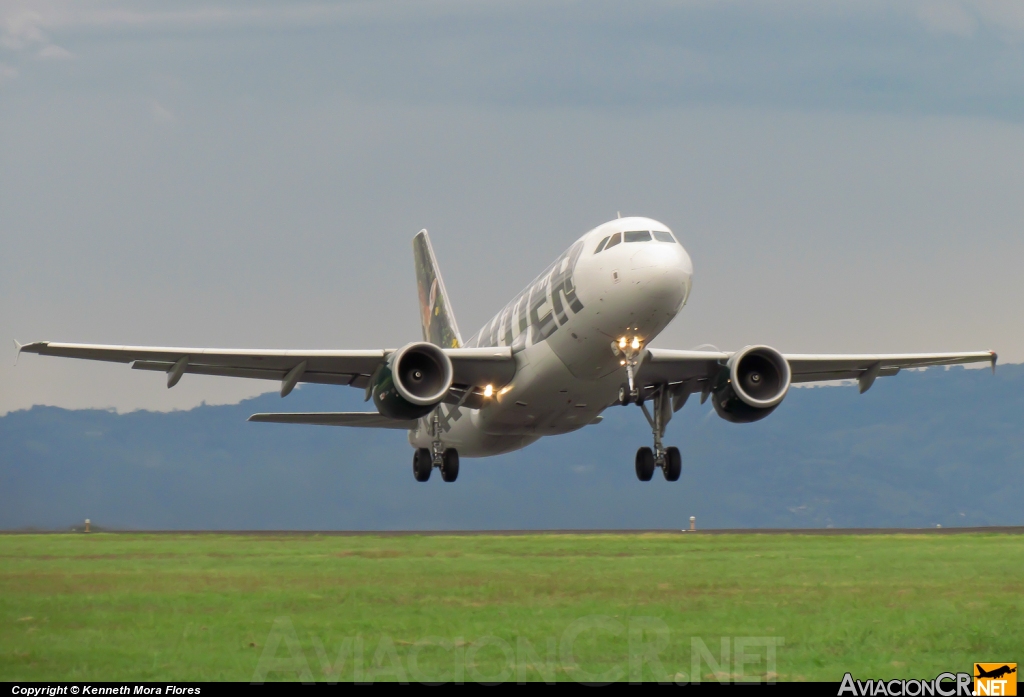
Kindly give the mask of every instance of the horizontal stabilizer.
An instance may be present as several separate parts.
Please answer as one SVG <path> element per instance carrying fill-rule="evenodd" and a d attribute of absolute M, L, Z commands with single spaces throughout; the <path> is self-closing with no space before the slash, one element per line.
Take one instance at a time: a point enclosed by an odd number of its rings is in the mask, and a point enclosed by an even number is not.
<path fill-rule="evenodd" d="M 392 419 L 375 412 L 316 412 L 314 413 L 259 413 L 253 415 L 247 420 L 251 422 L 321 425 L 408 430 L 415 428 L 417 424 L 417 420 L 404 420 Z"/>

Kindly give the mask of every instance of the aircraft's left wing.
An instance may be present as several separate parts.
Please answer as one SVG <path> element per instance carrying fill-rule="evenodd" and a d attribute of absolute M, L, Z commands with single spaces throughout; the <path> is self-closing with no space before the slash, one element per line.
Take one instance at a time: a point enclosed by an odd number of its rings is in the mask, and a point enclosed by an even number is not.
<path fill-rule="evenodd" d="M 993 351 L 981 352 L 920 354 L 844 354 L 783 354 L 792 369 L 792 382 L 809 382 L 848 379 L 857 379 L 863 383 L 864 378 L 872 376 L 877 377 L 895 375 L 901 368 L 915 368 L 987 362 L 995 367 L 998 355 Z"/>
<path fill-rule="evenodd" d="M 850 379 L 858 379 L 862 393 L 868 389 L 877 377 L 892 376 L 904 368 L 910 368 L 988 362 L 995 366 L 997 355 L 992 350 L 983 352 L 914 354 L 782 354 L 790 366 L 792 383 L 798 383 Z M 706 351 L 688 351 L 664 349 L 646 349 L 637 372 L 637 381 L 643 387 L 665 384 L 671 385 L 675 394 L 706 391 L 734 353 L 728 352 Z"/>
<path fill-rule="evenodd" d="M 133 369 L 166 372 L 168 376 L 168 387 L 174 387 L 184 373 L 275 380 L 281 381 L 281 395 L 286 396 L 298 382 L 344 385 L 365 389 L 374 373 L 395 349 L 355 350 L 270 350 L 124 346 L 38 342 L 17 346 L 19 352 L 130 364 Z M 490 348 L 454 348 L 442 349 L 452 362 L 454 390 L 450 398 L 469 403 L 462 395 L 478 386 L 489 385 L 499 387 L 508 383 L 515 374 L 515 362 L 508 347 Z"/>

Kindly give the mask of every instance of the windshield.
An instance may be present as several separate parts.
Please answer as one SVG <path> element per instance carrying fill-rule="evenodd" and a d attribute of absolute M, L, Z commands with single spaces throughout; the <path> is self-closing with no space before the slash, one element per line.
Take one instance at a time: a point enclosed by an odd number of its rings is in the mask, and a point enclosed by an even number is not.
<path fill-rule="evenodd" d="M 624 233 L 624 241 L 628 243 L 633 242 L 644 242 L 651 241 L 651 231 L 643 230 L 641 231 L 628 231 Z"/>

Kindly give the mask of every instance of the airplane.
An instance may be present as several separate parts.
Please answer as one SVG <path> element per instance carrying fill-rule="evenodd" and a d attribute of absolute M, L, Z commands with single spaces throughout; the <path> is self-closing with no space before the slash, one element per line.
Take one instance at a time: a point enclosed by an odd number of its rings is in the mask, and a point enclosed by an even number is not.
<path fill-rule="evenodd" d="M 277 380 L 284 398 L 300 383 L 344 385 L 361 389 L 377 411 L 316 413 L 264 413 L 251 415 L 249 421 L 407 430 L 413 452 L 414 479 L 425 483 L 437 467 L 444 482 L 456 481 L 461 457 L 486 457 L 525 448 L 542 437 L 569 433 L 601 421 L 604 410 L 616 405 L 637 405 L 651 428 L 654 447 L 639 447 L 634 461 L 637 478 L 648 482 L 659 468 L 667 481 L 678 481 L 683 464 L 679 448 L 663 444 L 666 426 L 691 395 L 699 394 L 701 405 L 710 397 L 716 414 L 732 423 L 752 423 L 769 416 L 781 403 L 794 383 L 856 379 L 862 394 L 880 377 L 892 376 L 905 368 L 988 362 L 995 371 L 996 352 L 908 354 L 784 354 L 766 345 L 750 345 L 736 351 L 655 349 L 649 345 L 686 305 L 693 285 L 693 261 L 668 226 L 647 217 L 619 217 L 587 231 L 467 341 L 461 337 L 426 229 L 413 236 L 413 247 L 423 339 L 396 349 L 342 350 L 272 350 L 146 347 L 39 342 L 15 346 L 20 352 L 131 364 L 132 369 L 165 372 L 169 389 L 186 373 Z"/>
<path fill-rule="evenodd" d="M 1016 672 L 1016 667 L 1012 668 L 1008 665 L 1004 665 L 991 671 L 986 671 L 976 664 L 976 668 L 977 674 L 973 677 L 980 678 L 991 678 L 996 679 L 1001 678 L 1006 675 L 1011 674 Z"/>

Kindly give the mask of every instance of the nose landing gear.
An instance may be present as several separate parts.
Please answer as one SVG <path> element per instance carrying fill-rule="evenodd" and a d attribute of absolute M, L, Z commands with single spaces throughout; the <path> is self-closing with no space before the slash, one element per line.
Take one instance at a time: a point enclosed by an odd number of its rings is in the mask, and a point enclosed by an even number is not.
<path fill-rule="evenodd" d="M 644 402 L 642 388 L 636 391 L 641 395 L 625 402 L 621 400 L 627 386 L 620 387 L 620 404 L 635 401 L 640 406 L 652 429 L 655 448 L 642 447 L 637 451 L 635 463 L 637 477 L 641 481 L 651 481 L 655 468 L 662 469 L 666 481 L 676 481 L 680 478 L 682 467 L 680 450 L 675 446 L 664 447 L 662 441 L 668 422 L 671 418 L 673 411 L 672 398 L 666 385 L 659 386 L 651 396 L 653 416 Z M 686 398 L 677 401 L 680 408 Z"/>
<path fill-rule="evenodd" d="M 624 335 L 616 342 L 611 342 L 611 349 L 614 355 L 621 357 L 621 364 L 625 366 L 627 375 L 627 382 L 620 386 L 618 397 L 618 403 L 623 406 L 632 403 L 642 404 L 642 389 L 635 384 L 635 372 L 639 365 L 640 350 L 642 343 L 638 337 L 634 337 L 630 343 Z"/>

